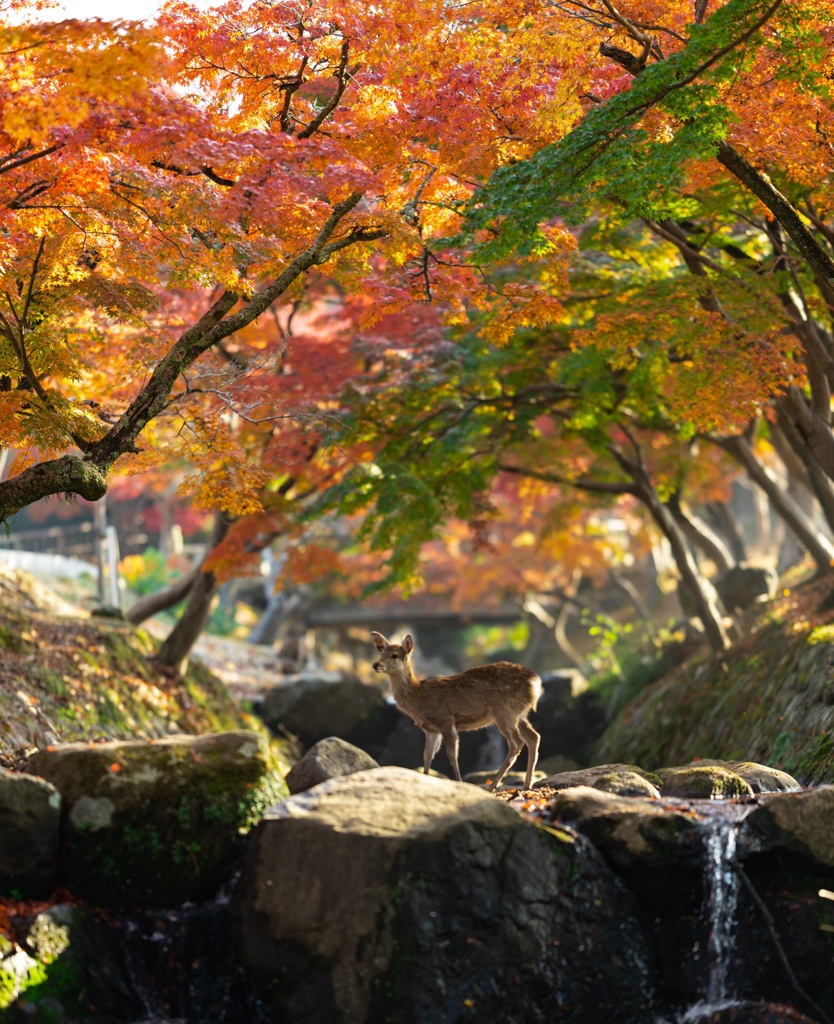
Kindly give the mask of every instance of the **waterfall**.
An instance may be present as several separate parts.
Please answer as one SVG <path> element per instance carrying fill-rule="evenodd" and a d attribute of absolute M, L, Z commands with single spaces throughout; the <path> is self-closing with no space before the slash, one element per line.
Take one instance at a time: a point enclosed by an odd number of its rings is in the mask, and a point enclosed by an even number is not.
<path fill-rule="evenodd" d="M 709 976 L 706 996 L 709 1003 L 716 1003 L 732 996 L 730 980 L 731 959 L 735 943 L 736 913 L 738 902 L 739 878 L 735 868 L 735 860 L 739 827 L 738 823 L 717 818 L 710 822 L 705 843 L 706 916 L 709 928 L 708 949 Z"/>
<path fill-rule="evenodd" d="M 706 969 L 701 999 L 674 1017 L 674 1024 L 705 1024 L 722 1011 L 745 1004 L 736 999 L 732 980 L 733 956 L 736 939 L 740 879 L 735 867 L 740 827 L 749 809 L 728 803 L 722 806 L 703 810 L 707 818 L 703 826 L 703 851 L 704 889 L 702 916 L 708 931 L 706 943 Z M 654 1024 L 670 1024 L 667 1018 L 657 1018 Z"/>

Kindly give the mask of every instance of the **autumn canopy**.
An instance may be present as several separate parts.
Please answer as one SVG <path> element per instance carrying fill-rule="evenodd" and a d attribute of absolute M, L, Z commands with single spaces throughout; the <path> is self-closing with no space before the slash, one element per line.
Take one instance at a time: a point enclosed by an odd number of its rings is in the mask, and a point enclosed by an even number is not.
<path fill-rule="evenodd" d="M 829 565 L 834 549 L 760 464 L 759 444 L 781 445 L 834 521 L 832 189 L 834 16 L 827 0 L 411 1 L 275 0 L 202 9 L 170 2 L 152 23 L 45 21 L 35 8 L 15 2 L 3 14 L 0 95 L 0 446 L 14 452 L 0 490 L 0 520 L 50 494 L 101 498 L 112 474 L 147 474 L 185 465 L 185 488 L 203 506 L 256 524 L 266 544 L 294 506 L 362 517 L 366 540 L 389 555 L 394 578 L 412 575 L 421 549 L 454 516 L 482 540 L 521 504 L 531 525 L 548 509 L 550 538 L 567 529 L 576 506 L 554 513 L 553 494 L 625 495 L 669 540 L 715 647 L 726 642 L 680 536 L 686 502 L 718 492 L 731 464 L 743 467 L 769 494 L 820 566 Z"/>

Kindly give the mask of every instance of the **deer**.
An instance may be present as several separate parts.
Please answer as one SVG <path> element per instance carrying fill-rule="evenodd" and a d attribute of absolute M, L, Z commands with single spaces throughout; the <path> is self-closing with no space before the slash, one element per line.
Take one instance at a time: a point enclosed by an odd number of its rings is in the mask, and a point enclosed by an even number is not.
<path fill-rule="evenodd" d="M 505 661 L 474 667 L 454 675 L 429 678 L 419 681 L 411 664 L 415 641 L 407 633 L 400 644 L 391 643 L 382 633 L 371 632 L 371 638 L 379 657 L 373 664 L 373 670 L 388 675 L 394 700 L 400 710 L 410 717 L 425 735 L 423 770 L 426 775 L 443 741 L 455 780 L 462 781 L 458 760 L 459 732 L 483 729 L 494 722 L 508 744 L 508 755 L 491 781 L 490 787 L 494 792 L 526 744 L 528 755 L 524 789 L 530 789 L 539 751 L 540 735 L 529 722 L 528 715 L 535 709 L 542 692 L 542 680 L 536 673 L 520 665 Z"/>

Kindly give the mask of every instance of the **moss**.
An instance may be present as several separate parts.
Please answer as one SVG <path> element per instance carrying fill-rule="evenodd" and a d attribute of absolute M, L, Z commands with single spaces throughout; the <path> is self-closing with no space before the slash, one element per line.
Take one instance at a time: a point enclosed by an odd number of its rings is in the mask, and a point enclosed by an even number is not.
<path fill-rule="evenodd" d="M 806 643 L 811 646 L 823 643 L 834 643 L 834 624 L 830 624 L 817 627 L 811 630 L 806 639 Z"/>
<path fill-rule="evenodd" d="M 114 749 L 80 748 L 64 754 L 51 766 L 49 753 L 36 755 L 31 767 L 64 786 L 67 821 L 63 878 L 79 894 L 100 904 L 121 906 L 208 896 L 225 875 L 240 850 L 240 838 L 259 821 L 265 809 L 286 797 L 285 783 L 265 742 L 248 756 L 247 743 L 255 750 L 255 738 L 238 735 L 196 743 L 137 744 Z M 86 812 L 106 799 L 111 812 L 103 818 Z"/>
<path fill-rule="evenodd" d="M 748 634 L 720 657 L 692 659 L 652 685 L 624 709 L 611 724 L 592 755 L 600 762 L 633 761 L 656 768 L 706 757 L 724 760 L 748 760 L 783 768 L 803 783 L 834 782 L 834 758 L 819 737 L 833 728 L 831 665 L 834 622 L 820 621 L 817 592 L 812 587 L 798 597 L 787 597 L 766 609 Z M 831 620 L 834 607 L 825 614 Z"/>
<path fill-rule="evenodd" d="M 834 779 L 834 739 L 830 733 L 825 733 L 807 741 L 810 745 L 794 752 L 788 749 L 783 756 L 784 769 L 795 777 L 803 779 L 809 784 L 813 784 Z"/>

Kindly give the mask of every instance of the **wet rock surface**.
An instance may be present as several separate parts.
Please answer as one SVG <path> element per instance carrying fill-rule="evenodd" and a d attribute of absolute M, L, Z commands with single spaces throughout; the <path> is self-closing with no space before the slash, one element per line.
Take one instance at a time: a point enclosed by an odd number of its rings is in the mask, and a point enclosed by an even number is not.
<path fill-rule="evenodd" d="M 661 783 L 661 794 L 666 797 L 694 799 L 723 799 L 753 795 L 753 786 L 735 772 L 724 767 L 699 764 L 694 766 L 660 770 Z"/>
<path fill-rule="evenodd" d="M 825 868 L 834 868 L 834 785 L 804 792 L 763 795 L 746 821 L 745 842 L 751 852 L 779 853 L 799 858 Z"/>
<path fill-rule="evenodd" d="M 479 790 L 393 767 L 334 779 L 271 810 L 255 833 L 235 900 L 238 944 L 245 965 L 258 979 L 274 1020 L 315 1019 L 420 1022 L 463 1020 L 567 1021 L 652 1019 L 651 993 L 646 984 L 643 957 L 648 955 L 632 898 L 587 842 L 568 830 L 539 830 L 508 807 Z M 276 977 L 275 964 L 288 964 L 287 974 Z"/>
<path fill-rule="evenodd" d="M 26 896 L 40 896 L 49 891 L 56 879 L 58 862 L 59 828 L 61 798 L 56 788 L 44 780 L 24 773 L 15 773 L 0 767 L 0 895 L 8 895 L 14 892 Z"/>

